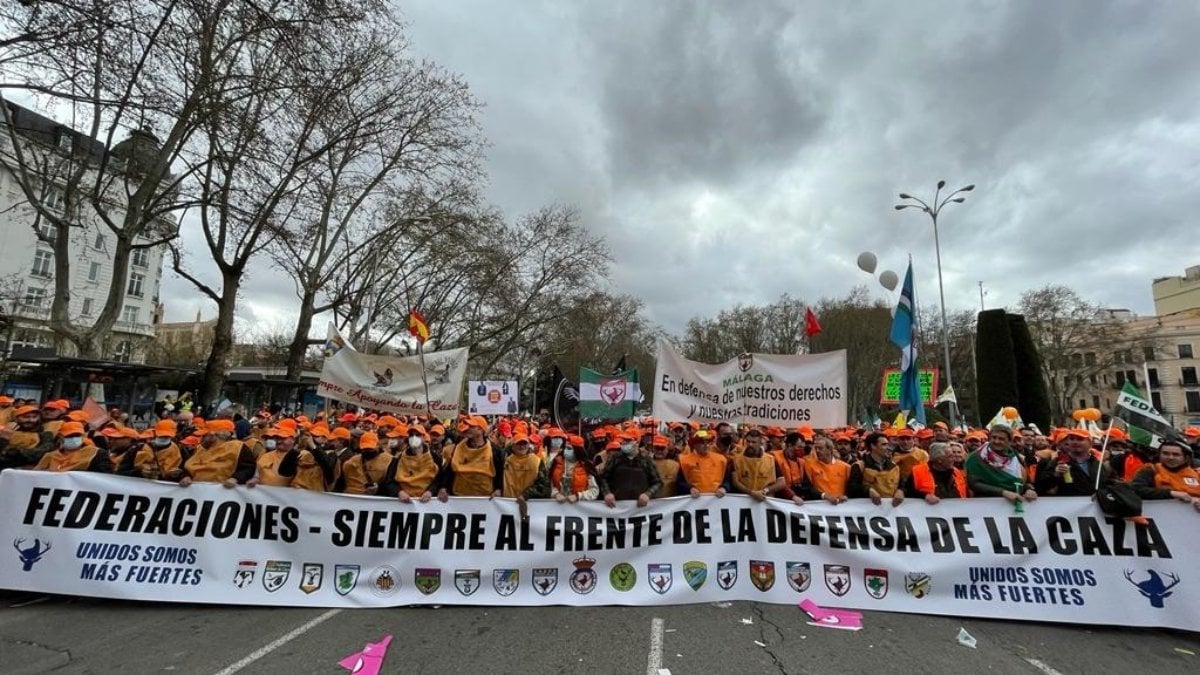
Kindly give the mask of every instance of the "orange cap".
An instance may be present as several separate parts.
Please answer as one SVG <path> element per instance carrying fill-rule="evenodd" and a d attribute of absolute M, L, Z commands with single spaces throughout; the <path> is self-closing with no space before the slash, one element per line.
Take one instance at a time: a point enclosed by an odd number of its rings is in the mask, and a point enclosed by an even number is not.
<path fill-rule="evenodd" d="M 205 425 L 206 431 L 210 433 L 219 432 L 235 432 L 235 425 L 232 420 L 224 419 L 216 419 L 214 420 L 209 420 Z"/>
<path fill-rule="evenodd" d="M 161 420 L 153 427 L 153 434 L 156 436 L 161 436 L 174 437 L 177 432 L 177 427 L 174 421 L 170 420 Z"/>
<path fill-rule="evenodd" d="M 81 436 L 85 434 L 85 428 L 81 423 L 73 421 L 69 421 L 63 423 L 60 427 L 58 435 L 63 437 L 70 436 Z"/>
<path fill-rule="evenodd" d="M 89 422 L 89 415 L 85 412 L 81 410 L 70 411 L 66 416 L 68 420 L 84 423 Z"/>
<path fill-rule="evenodd" d="M 64 399 L 59 399 L 57 400 L 48 401 L 43 404 L 43 409 L 59 409 L 66 410 L 71 406 L 68 401 Z"/>
<path fill-rule="evenodd" d="M 652 440 L 652 447 L 667 447 L 669 444 L 669 439 L 665 436 L 659 435 L 655 435 Z"/>
<path fill-rule="evenodd" d="M 18 407 L 14 412 L 14 416 L 20 416 L 29 414 L 34 413 L 38 413 L 41 411 L 37 406 L 29 405 Z"/>
<path fill-rule="evenodd" d="M 358 444 L 360 449 L 377 449 L 379 445 L 377 433 L 371 432 L 364 432 L 359 438 Z"/>
<path fill-rule="evenodd" d="M 343 427 L 338 427 L 332 430 L 331 435 L 333 439 L 350 440 L 352 436 L 348 428 Z"/>

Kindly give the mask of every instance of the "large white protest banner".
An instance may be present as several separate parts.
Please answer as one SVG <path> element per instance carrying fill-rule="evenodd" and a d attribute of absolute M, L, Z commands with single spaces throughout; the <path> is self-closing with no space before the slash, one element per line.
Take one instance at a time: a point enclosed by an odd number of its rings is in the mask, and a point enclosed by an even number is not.
<path fill-rule="evenodd" d="M 1196 511 L 1175 501 L 1147 503 L 1148 525 L 1107 518 L 1086 498 L 1045 498 L 1029 504 L 1021 515 L 1002 499 L 945 500 L 934 507 L 915 499 L 894 507 L 857 499 L 837 506 L 732 496 L 653 500 L 642 509 L 627 501 L 610 510 L 601 502 L 559 504 L 551 500 L 529 500 L 526 520 L 512 499 L 452 498 L 449 503 L 403 504 L 393 499 L 320 494 L 285 488 L 226 488 L 205 483 L 183 488 L 171 484 L 79 472 L 56 474 L 13 470 L 0 474 L 0 539 L 13 547 L 0 557 L 0 587 L 30 591 L 155 601 L 287 606 L 376 607 L 416 604 L 521 605 L 659 605 L 744 600 L 793 605 L 807 597 L 821 606 L 1026 620 L 1200 629 L 1200 579 L 1193 564 L 1200 554 Z"/>
<path fill-rule="evenodd" d="M 653 387 L 652 416 L 667 421 L 728 422 L 794 427 L 807 424 L 815 428 L 832 428 L 846 425 L 847 417 L 847 379 L 846 354 L 844 350 L 808 355 L 745 354 L 721 364 L 711 365 L 685 359 L 665 340 L 659 339 L 657 349 L 656 372 Z"/>
<path fill-rule="evenodd" d="M 425 379 L 422 378 L 422 362 L 419 356 L 403 357 L 364 354 L 357 351 L 341 337 L 336 328 L 330 323 L 324 350 L 324 359 L 317 391 L 318 395 L 368 408 L 406 415 L 421 415 L 430 411 L 440 419 L 458 415 L 462 388 L 469 351 L 465 348 L 425 353 L 424 358 Z M 428 406 L 425 388 L 426 380 L 428 384 Z"/>
<path fill-rule="evenodd" d="M 489 415 L 515 415 L 518 411 L 519 389 L 517 380 L 493 381 L 477 381 L 473 380 L 468 382 L 468 410 L 470 414 Z"/>

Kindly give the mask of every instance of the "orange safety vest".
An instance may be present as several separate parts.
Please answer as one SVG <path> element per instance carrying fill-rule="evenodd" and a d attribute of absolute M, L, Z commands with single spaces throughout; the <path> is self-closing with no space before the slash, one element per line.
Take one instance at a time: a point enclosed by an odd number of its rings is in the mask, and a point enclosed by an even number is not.
<path fill-rule="evenodd" d="M 33 432 L 16 430 L 12 432 L 9 437 L 8 446 L 10 449 L 22 451 L 32 450 L 38 446 L 41 440 L 40 432 Z"/>
<path fill-rule="evenodd" d="M 935 494 L 936 484 L 932 470 L 929 465 L 926 463 L 914 466 L 911 476 L 913 481 L 914 488 L 923 494 Z M 965 473 L 956 467 L 952 471 L 954 488 L 960 498 L 967 498 L 967 487 Z"/>
<path fill-rule="evenodd" d="M 280 475 L 278 469 L 286 453 L 278 449 L 264 452 L 258 456 L 256 461 L 259 483 L 264 486 L 285 487 L 291 484 L 293 478 Z"/>
<path fill-rule="evenodd" d="M 363 454 L 357 454 L 346 461 L 343 466 L 344 494 L 367 494 L 366 489 L 368 485 L 377 485 L 385 474 L 393 458 L 389 452 L 381 451 L 374 457 L 364 463 L 364 458 Z"/>
<path fill-rule="evenodd" d="M 1123 474 L 1122 479 L 1127 482 L 1131 481 L 1133 477 L 1141 467 L 1147 464 L 1141 457 L 1132 452 L 1128 452 L 1125 456 Z"/>
<path fill-rule="evenodd" d="M 805 459 L 805 471 L 813 487 L 817 492 L 836 497 L 845 496 L 846 490 L 851 468 L 849 464 L 836 458 L 828 464 L 820 461 L 815 453 Z"/>
<path fill-rule="evenodd" d="M 290 485 L 295 488 L 318 492 L 324 492 L 326 488 L 325 473 L 311 452 L 307 450 L 301 450 L 297 464 L 295 476 L 291 478 Z"/>
<path fill-rule="evenodd" d="M 44 422 L 42 426 L 43 431 L 49 432 L 56 437 L 64 421 L 64 419 L 58 419 Z"/>
<path fill-rule="evenodd" d="M 75 451 L 65 452 L 61 450 L 57 450 L 44 454 L 35 469 L 54 472 L 86 470 L 90 465 L 99 450 L 96 446 L 85 445 Z"/>
<path fill-rule="evenodd" d="M 804 474 L 804 457 L 798 454 L 791 460 L 787 459 L 784 450 L 779 450 L 769 453 L 775 460 L 781 471 L 788 487 L 797 486 L 803 482 Z"/>
<path fill-rule="evenodd" d="M 185 462 L 184 467 L 194 482 L 222 482 L 234 476 L 243 445 L 240 441 L 230 440 L 216 445 L 212 448 L 197 447 L 193 455 Z"/>
<path fill-rule="evenodd" d="M 419 496 L 429 490 L 438 473 L 438 468 L 431 453 L 427 452 L 411 455 L 406 452 L 401 452 L 397 457 L 397 466 L 392 478 L 399 485 L 399 490 L 413 496 Z"/>
<path fill-rule="evenodd" d="M 706 454 L 694 453 L 682 456 L 679 458 L 680 470 L 688 483 L 694 488 L 701 492 L 715 492 L 724 482 L 728 460 L 725 456 L 715 452 L 711 451 Z"/>
<path fill-rule="evenodd" d="M 1193 467 L 1185 466 L 1175 471 L 1165 468 L 1161 463 L 1153 464 L 1155 473 L 1154 483 L 1156 487 L 1176 491 L 1182 491 L 1193 497 L 1200 497 L 1200 473 Z"/>
<path fill-rule="evenodd" d="M 775 459 L 768 455 L 763 455 L 754 459 L 743 454 L 734 458 L 734 471 L 742 487 L 750 492 L 757 492 L 773 484 L 776 480 L 776 466 Z"/>
<path fill-rule="evenodd" d="M 654 462 L 662 480 L 662 485 L 658 493 L 658 497 L 667 497 L 676 496 L 677 492 L 677 482 L 680 466 L 678 461 L 668 458 L 663 459 L 655 459 Z"/>
<path fill-rule="evenodd" d="M 880 470 L 869 467 L 864 461 L 860 461 L 859 465 L 862 469 L 864 487 L 873 488 L 883 497 L 893 496 L 899 488 L 902 480 L 902 474 L 900 466 L 895 464 L 890 469 Z"/>
<path fill-rule="evenodd" d="M 916 465 L 927 463 L 929 457 L 927 451 L 919 447 L 914 447 L 909 453 L 893 453 L 891 460 L 900 468 L 899 477 L 901 483 L 909 476 Z"/>
<path fill-rule="evenodd" d="M 167 473 L 179 468 L 182 463 L 182 454 L 179 448 L 174 442 L 166 447 L 157 450 L 157 463 L 155 457 L 156 450 L 149 445 L 144 445 L 136 451 L 133 462 L 134 467 L 139 473 L 150 467 L 161 468 L 161 472 Z"/>
<path fill-rule="evenodd" d="M 542 459 L 535 454 L 530 453 L 523 456 L 514 454 L 507 457 L 505 461 L 503 480 L 503 496 L 511 498 L 519 497 L 536 482 Z"/>
<path fill-rule="evenodd" d="M 492 494 L 495 475 L 495 468 L 492 445 L 488 441 L 478 448 L 469 448 L 464 440 L 456 446 L 451 461 L 451 467 L 454 473 L 453 494 L 460 496 L 488 496 Z"/>
<path fill-rule="evenodd" d="M 587 490 L 589 482 L 589 474 L 581 461 L 573 461 L 571 484 L 564 489 L 563 480 L 565 469 L 565 460 L 560 454 L 553 463 L 550 475 L 552 486 L 565 494 L 581 494 Z"/>

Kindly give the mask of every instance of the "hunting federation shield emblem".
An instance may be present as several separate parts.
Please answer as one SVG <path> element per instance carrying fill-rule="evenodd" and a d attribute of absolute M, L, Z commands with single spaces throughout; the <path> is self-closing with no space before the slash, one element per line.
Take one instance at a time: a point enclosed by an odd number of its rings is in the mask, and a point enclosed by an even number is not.
<path fill-rule="evenodd" d="M 765 561 L 751 560 L 749 564 L 750 575 L 753 585 L 761 591 L 765 592 L 772 588 L 775 581 L 775 569 L 774 562 L 770 561 Z"/>
<path fill-rule="evenodd" d="M 319 563 L 303 563 L 300 590 L 306 594 L 310 594 L 320 589 L 323 583 L 323 577 L 324 565 Z"/>
<path fill-rule="evenodd" d="M 601 379 L 599 389 L 603 401 L 609 406 L 616 406 L 620 404 L 625 400 L 627 393 L 627 382 L 623 379 Z"/>
<path fill-rule="evenodd" d="M 597 575 L 593 568 L 596 563 L 595 559 L 584 557 L 573 561 L 576 569 L 569 576 L 569 585 L 573 591 L 579 594 L 588 594 L 595 589 L 597 580 Z"/>
<path fill-rule="evenodd" d="M 519 570 L 507 568 L 493 570 L 493 585 L 497 593 L 502 596 L 510 596 L 516 591 L 519 585 Z"/>
<path fill-rule="evenodd" d="M 355 588 L 360 572 L 360 565 L 335 565 L 334 571 L 335 581 L 335 589 L 338 594 L 343 596 L 347 595 Z"/>
<path fill-rule="evenodd" d="M 825 564 L 824 567 L 824 576 L 825 584 L 829 591 L 838 596 L 844 596 L 849 592 L 851 585 L 850 571 L 848 566 L 842 565 Z"/>
<path fill-rule="evenodd" d="M 477 569 L 460 569 L 455 571 L 454 576 L 455 586 L 463 596 L 469 596 L 478 590 L 481 584 L 481 572 Z"/>
<path fill-rule="evenodd" d="M 886 596 L 888 589 L 888 571 L 884 569 L 870 568 L 864 568 L 864 584 L 867 592 L 873 599 L 881 599 Z"/>
<path fill-rule="evenodd" d="M 437 591 L 440 587 L 441 570 L 438 568 L 416 568 L 414 574 L 414 583 L 418 590 L 424 595 L 429 595 Z"/>
<path fill-rule="evenodd" d="M 648 582 L 653 590 L 657 593 L 664 594 L 671 588 L 673 581 L 672 564 L 648 564 L 647 570 L 648 574 Z"/>
<path fill-rule="evenodd" d="M 698 591 L 704 584 L 707 578 L 707 564 L 697 561 L 688 561 L 683 564 L 682 568 L 684 576 L 686 582 L 694 591 Z"/>
<path fill-rule="evenodd" d="M 925 573 L 914 573 L 905 574 L 905 588 L 908 594 L 918 599 L 926 597 L 931 592 L 931 579 L 929 575 Z"/>
<path fill-rule="evenodd" d="M 252 583 L 254 579 L 258 565 L 257 561 L 249 560 L 240 560 L 232 581 L 237 588 L 244 588 Z"/>
<path fill-rule="evenodd" d="M 786 576 L 789 586 L 795 591 L 800 593 L 804 592 L 809 588 L 811 580 L 811 571 L 810 564 L 806 562 L 796 562 L 790 561 L 786 563 Z"/>
<path fill-rule="evenodd" d="M 264 588 L 269 592 L 274 592 L 283 587 L 289 576 L 292 563 L 289 561 L 278 561 L 270 560 L 265 563 L 262 581 Z"/>
<path fill-rule="evenodd" d="M 718 563 L 717 574 L 717 581 L 719 586 L 724 590 L 728 590 L 732 588 L 736 582 L 738 577 L 738 565 L 737 561 L 722 561 Z"/>
<path fill-rule="evenodd" d="M 539 595 L 546 596 L 553 592 L 557 585 L 559 568 L 534 568 L 532 571 L 532 578 L 534 589 Z"/>
<path fill-rule="evenodd" d="M 754 361 L 753 353 L 744 353 L 738 356 L 738 367 L 741 372 L 747 372 L 753 367 Z"/>

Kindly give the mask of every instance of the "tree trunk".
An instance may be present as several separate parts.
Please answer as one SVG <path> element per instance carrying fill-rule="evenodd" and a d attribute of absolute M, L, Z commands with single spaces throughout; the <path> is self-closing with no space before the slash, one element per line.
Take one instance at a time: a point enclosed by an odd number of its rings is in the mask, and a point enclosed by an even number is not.
<path fill-rule="evenodd" d="M 220 398 L 230 356 L 233 350 L 233 329 L 237 295 L 240 287 L 240 273 L 232 272 L 224 274 L 221 298 L 218 304 L 218 316 L 214 331 L 212 347 L 205 369 L 202 388 L 199 399 L 203 405 L 215 404 Z"/>
<path fill-rule="evenodd" d="M 306 288 L 301 301 L 300 312 L 291 344 L 289 348 L 286 366 L 286 380 L 299 380 L 303 366 L 303 361 L 309 345 L 309 337 L 314 315 L 315 289 Z"/>

